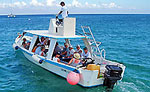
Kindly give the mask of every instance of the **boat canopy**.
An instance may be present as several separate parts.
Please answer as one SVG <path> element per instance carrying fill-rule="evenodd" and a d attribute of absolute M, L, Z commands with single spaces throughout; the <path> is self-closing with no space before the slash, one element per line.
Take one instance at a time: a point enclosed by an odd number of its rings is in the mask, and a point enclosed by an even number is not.
<path fill-rule="evenodd" d="M 59 39 L 84 39 L 85 37 L 86 36 L 76 35 L 71 36 L 73 35 L 69 36 L 65 36 L 57 35 L 53 35 L 49 33 L 49 30 L 25 30 L 23 31 L 34 35 L 46 37 L 50 38 Z"/>

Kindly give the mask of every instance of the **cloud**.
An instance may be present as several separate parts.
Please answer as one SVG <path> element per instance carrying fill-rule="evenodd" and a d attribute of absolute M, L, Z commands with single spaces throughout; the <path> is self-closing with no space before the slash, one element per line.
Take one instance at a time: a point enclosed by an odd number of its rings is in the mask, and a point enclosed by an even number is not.
<path fill-rule="evenodd" d="M 47 0 L 46 3 L 47 6 L 53 6 L 55 1 L 56 0 Z"/>
<path fill-rule="evenodd" d="M 114 3 L 110 3 L 108 6 L 109 8 L 113 8 L 118 6 Z"/>
<path fill-rule="evenodd" d="M 81 7 L 81 3 L 78 2 L 78 0 L 73 0 L 72 2 L 72 6 L 77 7 Z"/>
<path fill-rule="evenodd" d="M 40 2 L 39 2 L 36 0 L 32 0 L 30 3 L 30 5 L 35 6 L 44 6 L 44 4 Z"/>
<path fill-rule="evenodd" d="M 39 2 L 36 0 L 32 0 L 30 3 L 30 5 L 35 6 L 54 6 L 55 5 L 55 1 L 57 0 L 45 0 L 45 2 L 41 3 L 43 2 Z"/>
<path fill-rule="evenodd" d="M 23 7 L 27 5 L 26 3 L 22 1 L 23 2 L 15 2 L 11 4 L 9 3 L 0 3 L 0 8 L 15 7 L 19 7 L 19 8 Z"/>
<path fill-rule="evenodd" d="M 86 3 L 82 4 L 77 0 L 73 0 L 72 3 L 73 4 L 69 4 L 66 6 L 70 7 L 74 7 L 83 8 L 110 8 L 108 9 L 113 8 L 122 8 L 122 7 L 113 2 L 111 3 L 107 3 L 97 4 L 85 2 Z"/>
<path fill-rule="evenodd" d="M 96 8 L 101 7 L 99 5 L 95 4 L 90 4 L 87 2 L 86 1 L 84 7 L 91 8 Z"/>
<path fill-rule="evenodd" d="M 122 7 L 113 2 L 112 3 L 108 3 L 96 4 L 89 4 L 87 1 L 85 4 L 85 7 L 90 8 L 122 8 Z"/>
<path fill-rule="evenodd" d="M 46 0 L 42 2 L 40 2 L 37 0 L 30 0 L 32 1 L 28 3 L 22 2 L 24 1 L 19 2 L 19 1 L 12 3 L 14 4 L 6 3 L 0 3 L 0 8 L 11 7 L 20 7 L 29 6 L 30 7 L 35 6 L 39 7 L 39 6 L 44 8 L 44 7 L 48 6 L 55 7 L 59 7 L 60 6 L 58 2 L 55 1 L 57 0 Z M 69 9 L 70 7 L 83 8 L 107 8 L 105 9 L 109 8 L 107 9 L 116 8 L 122 8 L 122 7 L 113 2 L 111 3 L 104 3 L 100 4 L 90 3 L 86 2 L 82 4 L 82 3 L 78 1 L 80 0 L 74 0 L 70 3 L 67 3 L 66 5 Z"/>
<path fill-rule="evenodd" d="M 23 2 L 16 2 L 12 5 L 14 6 L 21 7 L 28 5 L 26 3 L 22 1 Z"/>
<path fill-rule="evenodd" d="M 102 8 L 120 8 L 122 7 L 118 5 L 113 2 L 108 4 L 106 3 L 101 4 Z"/>
<path fill-rule="evenodd" d="M 8 5 L 7 4 L 3 3 L 0 3 L 0 8 L 4 8 Z"/>

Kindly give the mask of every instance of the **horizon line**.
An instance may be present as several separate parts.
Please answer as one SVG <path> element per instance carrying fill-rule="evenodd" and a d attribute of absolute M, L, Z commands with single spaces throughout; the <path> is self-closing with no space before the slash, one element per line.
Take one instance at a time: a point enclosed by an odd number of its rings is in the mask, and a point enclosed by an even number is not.
<path fill-rule="evenodd" d="M 150 13 L 71 13 L 71 15 L 76 14 L 74 15 L 79 15 L 79 14 L 81 15 L 88 14 L 94 15 L 103 14 L 101 15 L 106 14 L 111 14 L 109 15 L 113 14 L 111 15 L 116 14 L 150 14 Z M 18 14 L 12 13 L 15 15 L 55 15 L 57 14 L 49 13 L 26 13 Z M 0 14 L 1 15 L 10 15 L 8 14 Z"/>

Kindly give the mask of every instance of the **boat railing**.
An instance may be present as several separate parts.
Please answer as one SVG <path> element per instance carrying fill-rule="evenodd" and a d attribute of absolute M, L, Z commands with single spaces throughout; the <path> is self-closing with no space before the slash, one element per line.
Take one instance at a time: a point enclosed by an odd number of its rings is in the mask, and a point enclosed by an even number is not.
<path fill-rule="evenodd" d="M 101 56 L 104 60 L 105 59 L 106 53 L 105 49 L 102 49 L 101 52 Z M 104 52 L 104 56 L 103 54 Z"/>
<path fill-rule="evenodd" d="M 93 57 L 98 56 L 99 56 L 103 59 L 105 59 L 106 53 L 106 52 L 103 48 L 101 51 L 99 47 L 101 44 L 101 42 L 97 42 L 95 39 L 93 34 L 89 26 L 81 26 L 83 32 L 85 36 L 86 36 L 91 48 L 92 52 L 92 56 L 95 56 Z M 104 55 L 101 54 L 105 53 L 104 54 Z"/>

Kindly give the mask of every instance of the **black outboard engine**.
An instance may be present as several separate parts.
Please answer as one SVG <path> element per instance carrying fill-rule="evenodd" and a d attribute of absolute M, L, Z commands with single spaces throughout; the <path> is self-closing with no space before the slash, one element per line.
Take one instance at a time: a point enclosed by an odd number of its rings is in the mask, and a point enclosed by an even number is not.
<path fill-rule="evenodd" d="M 105 77 L 103 85 L 107 87 L 109 89 L 113 89 L 115 83 L 122 78 L 121 75 L 123 70 L 122 69 L 122 68 L 115 65 L 106 65 L 105 68 L 107 69 L 104 74 L 104 79 Z"/>

